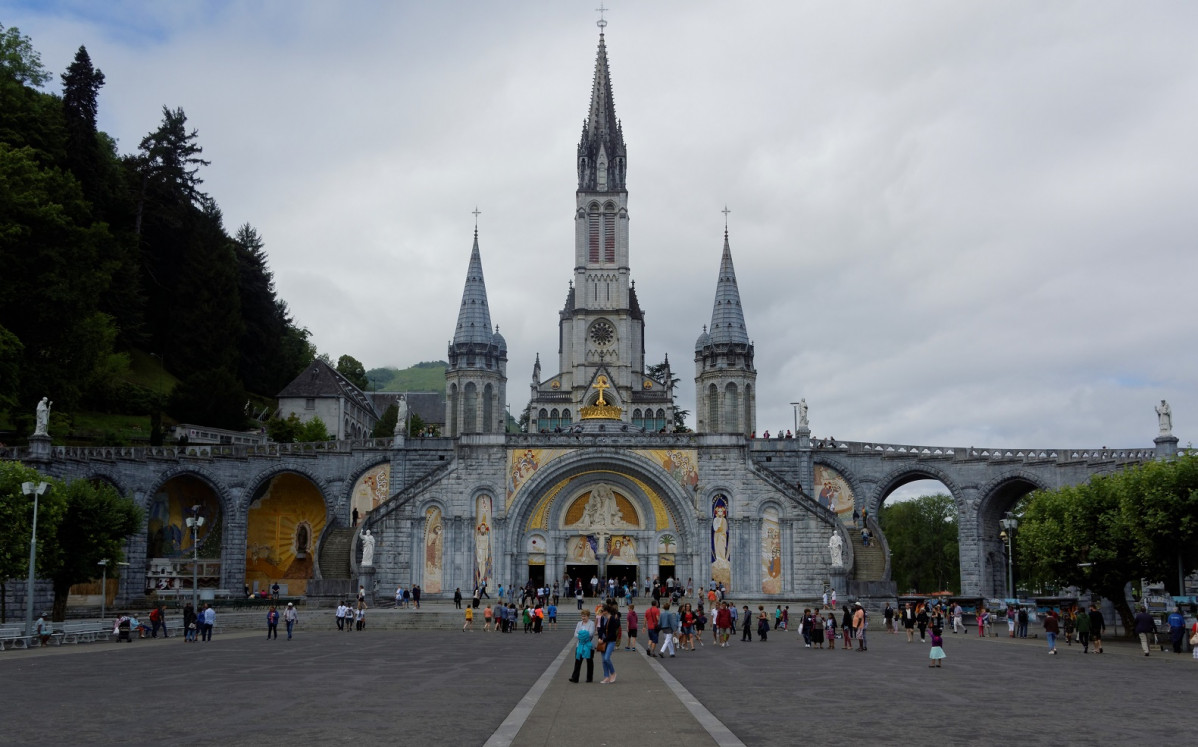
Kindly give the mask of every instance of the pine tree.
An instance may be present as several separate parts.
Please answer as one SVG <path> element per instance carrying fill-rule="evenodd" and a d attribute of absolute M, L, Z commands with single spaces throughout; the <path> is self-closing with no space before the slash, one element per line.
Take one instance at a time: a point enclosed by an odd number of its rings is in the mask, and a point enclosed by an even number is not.
<path fill-rule="evenodd" d="M 63 85 L 63 107 L 67 133 L 66 151 L 68 167 L 81 182 L 85 196 L 95 204 L 100 189 L 101 154 L 97 134 L 98 94 L 106 79 L 102 71 L 94 68 L 85 46 L 80 46 L 72 63 L 61 77 Z"/>

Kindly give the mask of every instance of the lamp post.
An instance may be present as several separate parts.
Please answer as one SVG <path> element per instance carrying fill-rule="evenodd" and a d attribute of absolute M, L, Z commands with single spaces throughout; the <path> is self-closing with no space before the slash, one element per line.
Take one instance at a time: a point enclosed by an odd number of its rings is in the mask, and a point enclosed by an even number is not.
<path fill-rule="evenodd" d="M 794 414 L 794 432 L 797 436 L 799 429 L 799 422 L 797 409 L 800 403 L 798 402 L 791 402 Z"/>
<path fill-rule="evenodd" d="M 101 613 L 100 620 L 103 621 L 106 616 L 106 573 L 109 562 L 107 558 L 97 562 L 102 568 L 101 603 Z"/>
<path fill-rule="evenodd" d="M 1013 540 L 1014 534 L 1019 522 L 1008 512 L 1005 518 L 1000 520 L 1000 525 L 1004 528 L 999 537 L 1006 543 L 1008 559 L 1008 598 L 1015 598 L 1015 592 L 1013 580 Z"/>
<path fill-rule="evenodd" d="M 191 529 L 193 544 L 193 610 L 198 610 L 198 533 L 199 529 L 204 523 L 204 517 L 198 515 L 201 506 L 198 504 L 192 507 L 191 511 L 193 516 L 186 518 L 186 526 Z"/>
<path fill-rule="evenodd" d="M 26 611 L 26 636 L 32 638 L 33 634 L 33 612 L 35 577 L 36 547 L 38 504 L 38 498 L 45 493 L 49 486 L 48 482 L 23 482 L 22 491 L 25 496 L 33 496 L 33 513 L 27 586 Z"/>

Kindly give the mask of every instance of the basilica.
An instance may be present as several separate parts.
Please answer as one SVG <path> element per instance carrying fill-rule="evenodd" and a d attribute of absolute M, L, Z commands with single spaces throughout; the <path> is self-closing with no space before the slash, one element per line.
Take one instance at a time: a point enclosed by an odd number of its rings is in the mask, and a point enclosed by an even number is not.
<path fill-rule="evenodd" d="M 704 587 L 712 582 L 753 595 L 816 593 L 846 571 L 829 553 L 830 536 L 843 530 L 836 507 L 853 505 L 828 493 L 821 502 L 802 489 L 815 478 L 805 422 L 794 439 L 776 442 L 755 441 L 755 352 L 747 331 L 727 231 L 718 261 L 713 246 L 712 269 L 717 270 L 711 322 L 695 332 L 696 433 L 675 433 L 674 377 L 668 360 L 657 366 L 646 365 L 644 314 L 630 277 L 633 256 L 629 231 L 628 152 L 615 108 L 604 36 L 601 29 L 587 117 L 578 146 L 573 270 L 558 321 L 558 354 L 555 368 L 544 370 L 539 356 L 532 366 L 527 433 L 504 433 L 508 349 L 491 316 L 476 228 L 456 327 L 448 352 L 444 435 L 454 440 L 451 455 L 414 483 L 397 477 L 395 458 L 358 478 L 395 487 L 361 509 L 380 546 L 372 570 L 380 587 L 416 584 L 428 595 L 488 585 L 548 582 L 599 575 L 644 582 L 675 577 Z"/>

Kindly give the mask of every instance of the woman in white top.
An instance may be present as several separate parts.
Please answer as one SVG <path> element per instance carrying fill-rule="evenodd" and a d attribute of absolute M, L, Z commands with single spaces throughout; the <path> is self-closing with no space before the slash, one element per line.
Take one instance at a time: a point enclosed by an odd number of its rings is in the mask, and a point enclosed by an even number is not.
<path fill-rule="evenodd" d="M 574 683 L 579 682 L 580 671 L 583 660 L 585 660 L 587 672 L 586 682 L 591 683 L 593 679 L 593 658 L 596 629 L 595 624 L 590 618 L 589 609 L 580 611 L 581 620 L 576 624 L 574 636 L 576 640 L 575 661 L 572 675 L 570 681 Z"/>

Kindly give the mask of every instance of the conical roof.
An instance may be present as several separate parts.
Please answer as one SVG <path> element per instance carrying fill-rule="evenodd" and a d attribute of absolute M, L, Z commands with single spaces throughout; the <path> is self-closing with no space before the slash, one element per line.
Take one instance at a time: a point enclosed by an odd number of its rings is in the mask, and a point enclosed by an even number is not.
<path fill-rule="evenodd" d="M 728 234 L 726 229 L 720 269 L 715 296 L 711 321 L 708 331 L 711 344 L 739 344 L 748 345 L 750 341 L 746 327 L 730 249 Z"/>
<path fill-rule="evenodd" d="M 478 241 L 478 233 L 476 228 L 456 329 L 453 340 L 454 345 L 481 343 L 486 346 L 492 342 L 494 331 L 492 327 Z"/>
<path fill-rule="evenodd" d="M 588 158 L 591 164 L 580 175 L 579 190 L 595 189 L 598 183 L 594 169 L 602 153 L 611 164 L 627 156 L 621 125 L 615 114 L 612 87 L 604 36 L 601 31 L 599 39 L 590 104 L 578 148 L 578 156 Z M 607 183 L 607 190 L 624 189 L 624 174 L 622 168 L 613 168 Z"/>

